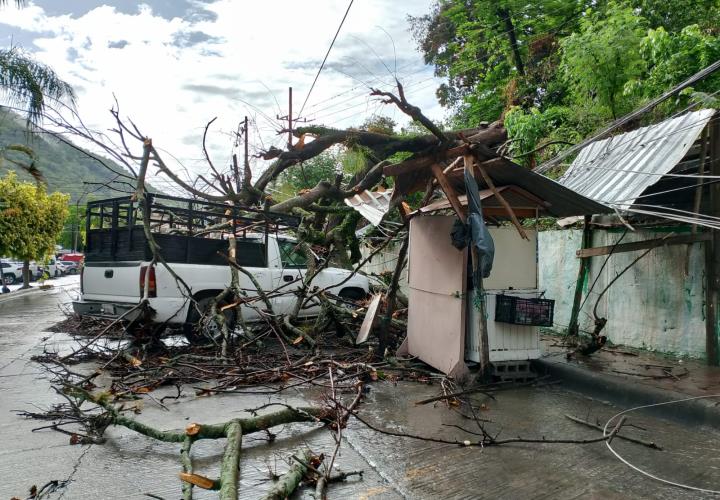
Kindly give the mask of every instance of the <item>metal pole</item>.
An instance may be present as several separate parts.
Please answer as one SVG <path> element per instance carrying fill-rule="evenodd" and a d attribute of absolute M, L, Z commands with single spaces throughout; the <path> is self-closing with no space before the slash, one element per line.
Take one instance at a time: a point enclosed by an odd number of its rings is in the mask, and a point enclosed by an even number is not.
<path fill-rule="evenodd" d="M 583 294 L 583 287 L 587 278 L 591 262 L 590 257 L 580 259 L 574 294 L 569 325 L 567 331 L 567 335 L 577 337 L 579 333 L 579 312 Z M 591 220 L 591 216 L 585 216 L 584 220 L 584 224 L 581 242 L 581 250 L 592 246 Z"/>
<path fill-rule="evenodd" d="M 79 231 L 79 218 L 78 214 L 79 208 L 79 198 L 76 202 L 76 209 L 75 216 L 76 220 L 73 229 L 74 229 L 73 233 L 73 253 L 76 253 L 78 235 Z"/>

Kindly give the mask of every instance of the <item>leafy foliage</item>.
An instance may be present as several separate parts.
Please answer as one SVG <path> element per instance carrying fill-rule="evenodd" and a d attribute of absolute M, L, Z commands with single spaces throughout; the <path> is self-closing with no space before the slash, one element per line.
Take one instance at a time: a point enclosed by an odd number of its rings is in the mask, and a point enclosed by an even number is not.
<path fill-rule="evenodd" d="M 72 87 L 61 79 L 51 68 L 34 60 L 24 53 L 17 47 L 0 50 L 0 85 L 5 95 L 5 99 L 8 104 L 25 111 L 28 123 L 38 123 L 48 101 L 59 101 L 66 100 L 73 104 L 75 97 Z"/>
<path fill-rule="evenodd" d="M 63 225 L 68 213 L 67 205 L 69 196 L 56 192 L 48 195 L 43 185 L 19 181 L 13 172 L 0 180 L 0 254 L 14 257 L 21 260 L 41 260 L 53 251 L 56 242 L 63 229 Z"/>
<path fill-rule="evenodd" d="M 616 0 L 612 1 L 554 0 L 531 2 L 516 0 L 489 1 L 437 0 L 428 15 L 410 19 L 413 34 L 427 62 L 434 65 L 436 74 L 448 79 L 437 91 L 439 102 L 451 110 L 450 124 L 455 127 L 469 127 L 503 116 L 511 139 L 510 152 L 529 166 L 551 156 L 570 143 L 576 143 L 611 120 L 647 102 L 720 58 L 720 4 L 715 0 Z M 713 106 L 720 86 L 720 74 L 714 74 L 656 110 L 645 119 L 655 121 L 692 105 Z"/>
<path fill-rule="evenodd" d="M 601 113 L 607 108 L 614 119 L 628 111 L 632 105 L 632 100 L 625 98 L 624 89 L 626 83 L 639 77 L 643 71 L 644 62 L 640 54 L 640 48 L 645 29 L 645 20 L 637 15 L 628 7 L 613 4 L 603 12 L 591 12 L 581 21 L 579 31 L 567 37 L 561 42 L 562 52 L 562 60 L 561 65 L 563 76 L 568 82 L 572 99 L 579 103 L 589 99 L 595 101 Z"/>
<path fill-rule="evenodd" d="M 388 135 L 394 135 L 395 131 L 394 130 L 397 124 L 394 120 L 388 117 L 379 115 L 368 117 L 360 128 L 369 132 L 378 133 Z"/>

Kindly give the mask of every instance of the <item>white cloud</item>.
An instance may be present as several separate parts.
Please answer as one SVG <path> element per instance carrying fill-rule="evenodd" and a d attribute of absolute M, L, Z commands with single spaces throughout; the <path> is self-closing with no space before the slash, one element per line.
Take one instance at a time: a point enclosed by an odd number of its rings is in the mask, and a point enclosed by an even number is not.
<path fill-rule="evenodd" d="M 105 130 L 113 125 L 108 111 L 116 95 L 124 115 L 128 116 L 163 149 L 170 151 L 186 166 L 196 171 L 205 170 L 199 143 L 205 123 L 217 115 L 208 146 L 220 165 L 228 163 L 232 145 L 230 136 L 245 113 L 257 119 L 261 136 L 254 137 L 257 146 L 284 142 L 272 133 L 276 114 L 287 113 L 287 86 L 293 86 L 297 113 L 348 4 L 331 0 L 309 2 L 284 1 L 243 2 L 219 0 L 201 6 L 218 16 L 212 20 L 205 16 L 183 18 L 157 15 L 146 5 L 140 5 L 135 12 L 122 11 L 102 3 L 81 15 L 49 15 L 40 7 L 33 4 L 21 10 L 5 7 L 0 23 L 38 34 L 29 50 L 78 89 L 78 111 L 89 126 Z M 335 126 L 357 125 L 376 110 L 404 123 L 403 115 L 368 98 L 367 85 L 391 87 L 393 78 L 384 66 L 394 70 L 397 57 L 398 73 L 406 85 L 411 100 L 436 119 L 442 116 L 433 94 L 436 84 L 430 68 L 424 66 L 408 31 L 407 14 L 420 15 L 429 11 L 430 1 L 396 2 L 389 0 L 357 0 L 354 5 L 303 114 L 322 123 Z"/>

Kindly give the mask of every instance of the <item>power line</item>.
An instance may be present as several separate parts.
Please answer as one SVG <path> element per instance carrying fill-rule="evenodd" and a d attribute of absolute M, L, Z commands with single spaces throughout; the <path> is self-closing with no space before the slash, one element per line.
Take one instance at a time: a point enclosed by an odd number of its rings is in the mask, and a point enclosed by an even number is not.
<path fill-rule="evenodd" d="M 354 0 L 350 0 L 349 4 L 346 11 L 334 36 L 322 62 L 314 79 L 310 89 L 302 106 L 297 116 L 300 117 L 311 94 L 328 57 L 333 46 L 342 27 L 353 4 Z"/>
<path fill-rule="evenodd" d="M 567 149 L 538 167 L 534 171 L 537 173 L 543 173 L 560 163 L 564 159 L 573 154 L 577 153 L 591 143 L 606 137 L 615 129 L 639 117 L 649 111 L 653 109 L 658 105 L 696 82 L 701 80 L 720 69 L 720 59 L 709 66 L 701 70 L 663 94 L 640 108 L 616 120 L 603 130 L 597 134 Z"/>

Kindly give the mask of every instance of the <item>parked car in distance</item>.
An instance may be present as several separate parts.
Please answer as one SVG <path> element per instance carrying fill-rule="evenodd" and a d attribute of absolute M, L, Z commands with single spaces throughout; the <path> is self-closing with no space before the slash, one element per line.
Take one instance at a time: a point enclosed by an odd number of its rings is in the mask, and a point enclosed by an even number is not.
<path fill-rule="evenodd" d="M 51 256 L 45 263 L 38 267 L 39 274 L 41 275 L 45 273 L 51 278 L 60 276 L 61 272 L 58 268 L 56 258 Z"/>
<path fill-rule="evenodd" d="M 23 267 L 23 263 L 24 262 L 6 259 L 2 259 L 2 272 L 6 284 L 12 284 L 21 282 L 23 278 L 22 273 Z M 41 274 L 41 270 L 35 261 L 30 261 L 29 268 L 30 280 L 36 280 Z"/>
<path fill-rule="evenodd" d="M 2 260 L 4 261 L 0 261 L 0 266 L 2 270 L 2 277 L 6 285 L 11 285 L 17 282 L 22 281 L 22 264 L 18 265 L 16 262 L 8 261 Z"/>
<path fill-rule="evenodd" d="M 75 262 L 80 263 L 84 261 L 85 255 L 81 253 L 67 253 L 59 255 L 59 260 L 65 261 L 67 262 L 71 261 Z"/>
<path fill-rule="evenodd" d="M 79 273 L 79 267 L 78 262 L 74 261 L 59 260 L 56 265 L 59 272 L 65 275 L 73 275 Z"/>

